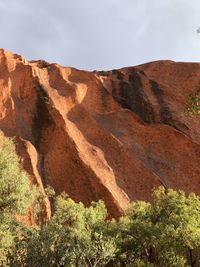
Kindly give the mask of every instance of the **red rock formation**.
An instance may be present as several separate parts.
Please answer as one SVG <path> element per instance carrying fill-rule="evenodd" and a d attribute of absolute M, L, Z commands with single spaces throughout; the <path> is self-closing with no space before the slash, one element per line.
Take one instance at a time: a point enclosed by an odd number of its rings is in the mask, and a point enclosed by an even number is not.
<path fill-rule="evenodd" d="M 194 91 L 197 84 L 200 79 L 200 64 L 194 63 L 177 63 L 170 61 L 159 61 L 138 66 L 105 72 L 89 72 L 61 66 L 57 64 L 50 64 L 44 61 L 28 61 L 19 56 L 1 49 L 0 57 L 0 128 L 6 136 L 16 136 L 18 144 L 17 151 L 20 156 L 22 164 L 29 174 L 31 180 L 42 188 L 48 184 L 53 186 L 58 193 L 64 191 L 77 201 L 82 201 L 87 205 L 93 200 L 104 199 L 111 215 L 117 216 L 126 207 L 130 200 L 140 199 L 149 200 L 152 188 L 160 185 L 183 189 L 188 192 L 200 193 L 200 121 L 198 116 L 189 117 L 184 112 L 189 94 Z"/>

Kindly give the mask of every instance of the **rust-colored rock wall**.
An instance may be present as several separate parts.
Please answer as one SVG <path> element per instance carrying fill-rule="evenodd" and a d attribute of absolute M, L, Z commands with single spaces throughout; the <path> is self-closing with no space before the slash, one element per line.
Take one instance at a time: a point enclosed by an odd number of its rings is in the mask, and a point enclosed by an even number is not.
<path fill-rule="evenodd" d="M 170 61 L 160 61 L 123 69 L 104 72 L 89 72 L 63 67 L 57 64 L 49 64 L 43 61 L 28 61 L 21 57 L 1 49 L 0 54 L 0 128 L 6 136 L 16 136 L 18 153 L 23 167 L 29 173 L 31 181 L 39 185 L 42 189 L 48 184 L 53 186 L 57 193 L 64 191 L 77 201 L 82 201 L 87 205 L 93 200 L 104 199 L 111 215 L 118 216 L 127 206 L 130 200 L 140 199 L 149 200 L 152 188 L 161 185 L 200 193 L 200 121 L 198 117 L 189 117 L 184 112 L 189 93 L 193 93 L 200 79 L 200 64 L 194 63 L 177 63 Z"/>

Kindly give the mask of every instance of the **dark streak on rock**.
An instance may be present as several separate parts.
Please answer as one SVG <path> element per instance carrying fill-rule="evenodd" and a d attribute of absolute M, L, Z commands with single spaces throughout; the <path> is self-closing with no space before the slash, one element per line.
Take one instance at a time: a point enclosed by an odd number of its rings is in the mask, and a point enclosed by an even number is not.
<path fill-rule="evenodd" d="M 119 82 L 119 88 L 115 86 L 115 82 L 113 80 L 112 85 L 112 93 L 113 97 L 122 107 L 130 110 L 137 114 L 143 121 L 147 123 L 151 123 L 154 122 L 154 113 L 150 102 L 142 87 L 141 81 L 140 78 L 140 74 L 136 72 L 129 74 L 129 82 L 125 81 L 124 82 L 123 75 L 121 74 L 117 74 L 118 78 L 121 78 Z"/>
<path fill-rule="evenodd" d="M 110 93 L 102 86 L 100 86 L 100 91 L 101 99 L 103 106 L 105 109 L 106 111 L 108 107 L 108 98 L 110 95 Z"/>
<path fill-rule="evenodd" d="M 159 86 L 158 83 L 152 80 L 148 81 L 150 82 L 151 88 L 154 95 L 157 100 L 158 103 L 160 107 L 160 121 L 163 123 L 167 123 L 172 120 L 172 115 L 169 108 L 164 99 L 164 95 L 162 90 Z"/>
<path fill-rule="evenodd" d="M 37 168 L 43 182 L 45 186 L 46 184 L 45 169 L 45 151 L 43 151 L 43 141 L 44 143 L 43 136 L 43 131 L 47 128 L 51 127 L 54 123 L 47 106 L 48 105 L 49 97 L 43 86 L 39 84 L 36 88 L 37 96 L 36 108 L 33 121 L 32 127 L 33 141 L 36 148 L 38 152 L 38 159 Z"/>
<path fill-rule="evenodd" d="M 37 166 L 38 170 L 44 185 L 44 189 L 47 185 L 46 177 L 45 172 L 45 154 L 40 153 L 38 156 L 39 156 Z"/>
<path fill-rule="evenodd" d="M 164 96 L 163 91 L 159 86 L 159 85 L 156 81 L 150 80 L 149 80 L 151 87 L 153 93 L 155 97 L 156 98 L 160 108 L 160 122 L 171 126 L 180 131 L 184 132 L 188 130 L 188 127 L 184 124 L 178 121 L 174 120 L 171 112 L 170 109 L 164 99 Z"/>
<path fill-rule="evenodd" d="M 120 80 L 124 80 L 124 74 L 120 71 L 118 71 L 117 74 L 117 78 Z"/>
<path fill-rule="evenodd" d="M 38 85 L 36 89 L 37 95 L 36 111 L 35 112 L 33 121 L 32 130 L 34 140 L 34 144 L 37 149 L 40 150 L 40 149 L 42 134 L 43 129 L 51 125 L 53 121 L 50 114 L 48 109 L 47 106 L 49 98 L 48 95 L 43 87 L 44 86 Z"/>

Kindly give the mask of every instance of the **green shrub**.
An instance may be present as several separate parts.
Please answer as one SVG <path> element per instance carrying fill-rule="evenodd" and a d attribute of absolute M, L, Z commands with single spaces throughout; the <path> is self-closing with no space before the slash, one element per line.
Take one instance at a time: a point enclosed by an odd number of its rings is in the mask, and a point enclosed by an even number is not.
<path fill-rule="evenodd" d="M 34 201 L 36 196 L 36 192 L 35 188 L 30 188 L 29 178 L 25 172 L 21 170 L 18 158 L 15 152 L 15 147 L 13 141 L 9 139 L 1 137 L 2 142 L 0 148 L 0 266 L 10 266 L 9 256 L 13 255 L 15 249 L 16 241 L 22 234 L 23 230 L 22 224 L 16 220 L 16 214 L 24 214 Z"/>
<path fill-rule="evenodd" d="M 38 195 L 35 190 L 30 188 L 28 177 L 20 168 L 12 140 L 6 139 L 0 148 L 0 266 L 5 267 L 62 267 L 103 267 L 110 263 L 114 266 L 141 267 L 186 267 L 190 266 L 195 267 L 200 266 L 200 198 L 194 194 L 187 195 L 182 191 L 167 190 L 161 187 L 153 191 L 151 203 L 140 201 L 132 202 L 125 215 L 118 220 L 109 220 L 106 208 L 102 201 L 92 202 L 90 206 L 86 207 L 81 203 L 76 203 L 64 194 L 55 197 L 54 192 L 50 187 L 45 191 L 53 203 L 54 213 L 50 219 L 41 224 L 28 226 L 16 220 L 15 213 L 22 214 L 39 198 L 38 205 L 43 203 L 44 196 Z"/>
<path fill-rule="evenodd" d="M 200 81 L 196 89 L 195 88 L 195 92 L 189 95 L 187 104 L 185 109 L 185 113 L 190 116 L 195 115 L 200 115 Z"/>

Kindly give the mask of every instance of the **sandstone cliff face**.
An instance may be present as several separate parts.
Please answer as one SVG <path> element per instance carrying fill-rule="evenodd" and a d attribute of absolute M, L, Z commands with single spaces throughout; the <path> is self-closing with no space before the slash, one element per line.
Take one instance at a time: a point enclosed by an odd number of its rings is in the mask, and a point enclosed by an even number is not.
<path fill-rule="evenodd" d="M 200 193 L 200 121 L 197 115 L 190 117 L 183 113 L 190 93 L 194 92 L 200 78 L 200 64 L 194 63 L 177 63 L 170 61 L 160 61 L 123 69 L 104 72 L 88 72 L 40 61 L 28 61 L 21 57 L 1 49 L 0 54 L 0 128 L 6 136 L 16 136 L 17 144 L 16 150 L 20 157 L 22 166 L 29 173 L 31 182 L 39 185 L 43 189 L 48 184 L 53 186 L 57 193 L 64 191 L 77 201 L 82 201 L 87 205 L 93 200 L 104 199 L 111 216 L 118 216 L 127 206 L 130 200 L 142 199 L 149 200 L 152 188 L 160 185 L 183 189 L 188 192 Z"/>

